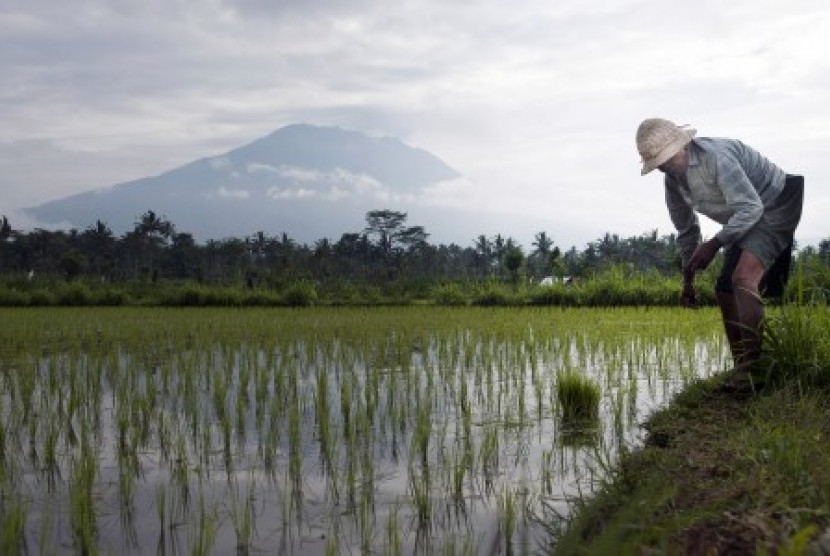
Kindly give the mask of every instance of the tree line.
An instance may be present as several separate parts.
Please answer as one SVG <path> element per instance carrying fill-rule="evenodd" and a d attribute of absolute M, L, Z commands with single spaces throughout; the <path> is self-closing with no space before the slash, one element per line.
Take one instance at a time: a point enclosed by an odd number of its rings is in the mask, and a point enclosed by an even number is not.
<path fill-rule="evenodd" d="M 501 235 L 478 235 L 467 245 L 431 243 L 424 227 L 408 224 L 406 213 L 383 208 L 366 212 L 364 229 L 343 234 L 336 242 L 323 237 L 312 244 L 299 243 L 285 233 L 272 236 L 260 231 L 246 237 L 197 242 L 190 233 L 178 231 L 174 223 L 150 210 L 136 218 L 133 228 L 119 237 L 101 220 L 83 230 L 15 230 L 6 217 L 0 217 L 0 305 L 237 305 L 394 304 L 424 301 L 447 305 L 560 305 L 564 306 L 677 305 L 680 288 L 680 257 L 675 234 L 658 235 L 657 230 L 625 238 L 609 232 L 582 248 L 561 249 L 546 231 L 537 232 L 527 252 L 515 239 Z M 796 279 L 790 281 L 791 298 L 827 299 L 830 288 L 830 238 L 798 250 L 794 262 Z M 712 286 L 722 260 L 720 255 L 698 280 L 704 303 L 715 304 Z"/>
<path fill-rule="evenodd" d="M 130 281 L 190 280 L 206 284 L 244 283 L 248 288 L 307 278 L 322 284 L 337 280 L 377 284 L 405 281 L 445 281 L 493 279 L 506 282 L 539 281 L 545 277 L 586 277 L 611 265 L 625 264 L 638 271 L 655 270 L 663 275 L 678 271 L 679 257 L 674 234 L 658 236 L 656 231 L 625 239 L 609 232 L 580 251 L 573 246 L 564 252 L 546 231 L 537 232 L 528 253 L 513 237 L 480 235 L 466 245 L 430 243 L 427 231 L 421 226 L 407 224 L 407 213 L 381 208 L 365 213 L 366 226 L 362 230 L 344 233 L 336 242 L 323 237 L 310 245 L 298 243 L 285 233 L 272 236 L 260 231 L 243 238 L 229 238 L 198 243 L 190 233 L 177 230 L 174 223 L 150 209 L 136 219 L 133 228 L 118 238 L 105 222 L 99 220 L 85 229 L 56 230 L 36 229 L 29 232 L 14 230 L 5 215 L 0 221 L 0 271 L 4 275 L 46 276 L 70 281 L 85 277 L 111 283 Z"/>

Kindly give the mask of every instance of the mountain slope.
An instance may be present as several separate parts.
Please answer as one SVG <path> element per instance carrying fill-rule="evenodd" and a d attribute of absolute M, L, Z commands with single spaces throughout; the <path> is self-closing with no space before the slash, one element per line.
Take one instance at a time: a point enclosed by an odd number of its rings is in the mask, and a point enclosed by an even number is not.
<path fill-rule="evenodd" d="M 225 154 L 197 160 L 154 177 L 148 177 L 74 195 L 26 209 L 28 215 L 45 225 L 84 228 L 99 220 L 106 222 L 117 234 L 130 230 L 139 216 L 150 209 L 172 221 L 179 231 L 191 232 L 199 240 L 246 236 L 261 230 L 269 234 L 286 233 L 303 243 L 326 237 L 337 239 L 342 233 L 362 230 L 366 211 L 382 207 L 405 211 L 422 206 L 423 195 L 430 186 L 461 178 L 460 174 L 429 152 L 410 147 L 395 138 L 376 138 L 337 128 L 306 125 L 290 125 Z M 452 209 L 431 209 L 421 212 L 435 223 L 446 222 Z M 410 224 L 425 224 L 410 218 Z"/>

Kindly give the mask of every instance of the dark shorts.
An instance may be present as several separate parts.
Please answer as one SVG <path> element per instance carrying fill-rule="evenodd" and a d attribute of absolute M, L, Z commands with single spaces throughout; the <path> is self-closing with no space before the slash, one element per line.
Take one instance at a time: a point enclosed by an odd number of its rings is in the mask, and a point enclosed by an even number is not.
<path fill-rule="evenodd" d="M 765 267 L 765 273 L 758 290 L 765 297 L 780 298 L 783 294 L 787 283 L 791 266 L 794 232 L 800 220 L 803 201 L 804 180 L 802 176 L 788 175 L 783 190 L 772 206 L 768 208 L 760 221 L 741 239 L 727 248 L 722 270 L 716 282 L 715 291 L 725 293 L 733 293 L 732 277 L 744 248 L 755 254 Z"/>

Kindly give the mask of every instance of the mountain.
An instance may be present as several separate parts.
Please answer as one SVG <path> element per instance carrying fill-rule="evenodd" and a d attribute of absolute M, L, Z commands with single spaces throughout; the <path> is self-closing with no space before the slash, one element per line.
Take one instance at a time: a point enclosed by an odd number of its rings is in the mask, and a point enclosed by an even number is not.
<path fill-rule="evenodd" d="M 131 230 L 141 214 L 150 209 L 172 222 L 178 231 L 191 233 L 199 240 L 244 237 L 261 230 L 272 236 L 284 232 L 297 241 L 309 243 L 324 237 L 337 241 L 343 233 L 361 231 L 365 226 L 365 213 L 370 210 L 387 208 L 409 213 L 407 225 L 423 225 L 428 233 L 439 232 L 438 237 L 456 236 L 449 229 L 463 219 L 454 209 L 436 208 L 425 201 L 431 187 L 462 178 L 458 172 L 427 151 L 411 147 L 394 138 L 379 138 L 337 128 L 306 125 L 290 125 L 224 154 L 198 160 L 161 174 L 77 194 L 25 209 L 27 214 L 45 227 L 86 228 L 101 219 L 118 235 Z M 462 233 L 467 235 L 454 241 L 467 243 L 485 229 L 479 227 Z M 430 226 L 447 227 L 435 231 Z"/>

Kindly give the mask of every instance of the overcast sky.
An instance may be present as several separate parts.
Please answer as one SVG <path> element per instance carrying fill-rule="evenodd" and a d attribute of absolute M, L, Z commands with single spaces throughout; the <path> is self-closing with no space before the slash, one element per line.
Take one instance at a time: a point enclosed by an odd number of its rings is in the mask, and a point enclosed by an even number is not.
<path fill-rule="evenodd" d="M 557 245 L 582 247 L 608 230 L 627 237 L 657 228 L 660 234 L 673 232 L 665 208 L 659 171 L 642 178 L 633 136 L 641 119 L 658 116 L 693 125 L 701 135 L 739 137 L 790 172 L 807 176 L 806 206 L 797 239 L 804 245 L 830 235 L 830 11 L 827 0 L 699 0 L 687 3 L 652 0 L 373 1 L 319 0 L 0 0 L 0 213 L 9 215 L 14 227 L 25 227 L 15 210 L 78 192 L 163 172 L 193 159 L 220 154 L 290 123 L 312 123 L 395 137 L 433 153 L 470 179 L 437 191 L 436 203 L 461 204 L 542 219 Z M 707 224 L 707 235 L 719 229 Z"/>

